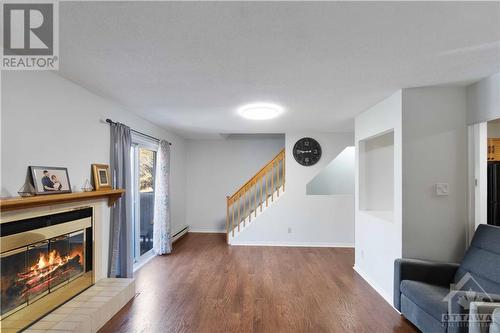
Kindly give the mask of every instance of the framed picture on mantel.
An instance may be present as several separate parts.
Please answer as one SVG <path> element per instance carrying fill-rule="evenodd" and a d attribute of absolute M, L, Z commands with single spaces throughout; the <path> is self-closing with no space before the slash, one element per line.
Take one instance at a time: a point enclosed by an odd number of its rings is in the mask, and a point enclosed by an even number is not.
<path fill-rule="evenodd" d="M 111 182 L 109 169 L 109 165 L 105 164 L 92 164 L 92 168 L 93 178 L 96 191 L 97 190 L 112 189 Z"/>
<path fill-rule="evenodd" d="M 36 195 L 42 195 L 62 193 L 71 193 L 71 187 L 68 173 L 67 168 L 61 167 L 33 166 L 30 166 L 30 170 L 34 187 L 35 189 Z"/>

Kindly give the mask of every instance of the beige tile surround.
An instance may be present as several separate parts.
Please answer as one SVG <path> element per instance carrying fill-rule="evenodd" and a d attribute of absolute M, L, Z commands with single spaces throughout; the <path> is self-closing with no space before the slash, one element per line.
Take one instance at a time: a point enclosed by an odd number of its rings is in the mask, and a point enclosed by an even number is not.
<path fill-rule="evenodd" d="M 94 285 L 58 308 L 25 330 L 26 333 L 43 333 L 96 332 L 135 296 L 135 283 L 134 279 L 125 279 L 107 278 L 100 280 Z"/>

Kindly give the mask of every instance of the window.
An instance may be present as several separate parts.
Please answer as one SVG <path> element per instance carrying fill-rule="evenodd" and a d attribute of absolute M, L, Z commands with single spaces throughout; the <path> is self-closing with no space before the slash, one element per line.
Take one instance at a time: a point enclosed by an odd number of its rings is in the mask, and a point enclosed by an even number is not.
<path fill-rule="evenodd" d="M 152 256 L 153 240 L 154 216 L 155 184 L 155 172 L 157 148 L 157 143 L 152 140 L 146 139 L 140 136 L 132 136 L 133 143 L 131 153 L 132 167 L 133 224 L 134 228 L 133 233 L 134 261 L 137 265 L 136 266 L 140 265 Z"/>

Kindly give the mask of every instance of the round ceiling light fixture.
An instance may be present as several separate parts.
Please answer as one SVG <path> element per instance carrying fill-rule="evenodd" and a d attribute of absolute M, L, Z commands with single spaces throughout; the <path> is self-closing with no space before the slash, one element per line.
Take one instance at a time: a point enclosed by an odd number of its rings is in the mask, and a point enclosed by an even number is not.
<path fill-rule="evenodd" d="M 238 113 L 243 117 L 247 119 L 256 120 L 265 120 L 272 119 L 278 116 L 284 112 L 284 108 L 278 105 L 269 103 L 252 103 L 254 104 L 249 104 L 241 106 L 238 110 Z"/>

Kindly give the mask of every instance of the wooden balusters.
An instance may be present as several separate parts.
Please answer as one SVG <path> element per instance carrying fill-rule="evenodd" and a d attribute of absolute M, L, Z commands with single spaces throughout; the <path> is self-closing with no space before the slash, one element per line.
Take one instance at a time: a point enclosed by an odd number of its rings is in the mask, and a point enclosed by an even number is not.
<path fill-rule="evenodd" d="M 263 185 L 263 179 L 261 179 L 260 184 L 260 209 L 261 213 L 263 209 L 262 210 L 262 205 L 263 201 L 262 203 Z"/>
<path fill-rule="evenodd" d="M 256 218 L 257 216 L 257 206 L 258 208 L 257 201 L 257 180 L 254 184 L 254 214 Z"/>
<path fill-rule="evenodd" d="M 246 215 L 247 211 L 246 213 L 247 206 L 246 201 L 247 201 L 246 194 L 246 187 L 243 193 L 243 208 L 244 206 L 243 213 L 243 227 L 245 227 L 245 223 L 247 214 Z"/>
<path fill-rule="evenodd" d="M 274 166 L 274 162 L 271 169 L 271 201 L 274 202 L 274 193 L 275 189 L 274 184 L 274 170 L 275 172 Z"/>
<path fill-rule="evenodd" d="M 232 235 L 234 238 L 234 234 L 235 224 L 234 226 L 235 220 L 235 214 L 234 199 L 232 199 L 232 227 L 231 226 L 232 230 Z"/>
<path fill-rule="evenodd" d="M 267 172 L 265 176 L 266 188 L 265 196 L 266 198 L 266 207 L 268 207 L 268 176 Z"/>
<path fill-rule="evenodd" d="M 280 173 L 279 169 L 280 167 L 280 159 L 279 161 L 278 159 L 276 172 L 277 176 L 277 194 L 278 198 L 280 194 L 279 190 L 280 191 L 279 172 Z"/>
<path fill-rule="evenodd" d="M 241 193 L 239 193 L 238 208 L 238 232 L 240 231 L 241 215 L 240 217 L 241 201 Z"/>
<path fill-rule="evenodd" d="M 245 228 L 247 220 L 251 221 L 253 212 L 255 219 L 257 216 L 257 210 L 263 211 L 264 201 L 267 208 L 269 205 L 269 196 L 271 196 L 271 201 L 274 202 L 274 191 L 279 198 L 280 187 L 283 186 L 284 192 L 285 176 L 285 151 L 283 150 L 260 170 L 246 183 L 237 191 L 233 195 L 226 198 L 227 202 L 226 216 L 226 231 L 228 239 L 230 234 L 234 237 L 236 228 L 239 233 L 241 229 L 241 223 Z"/>

